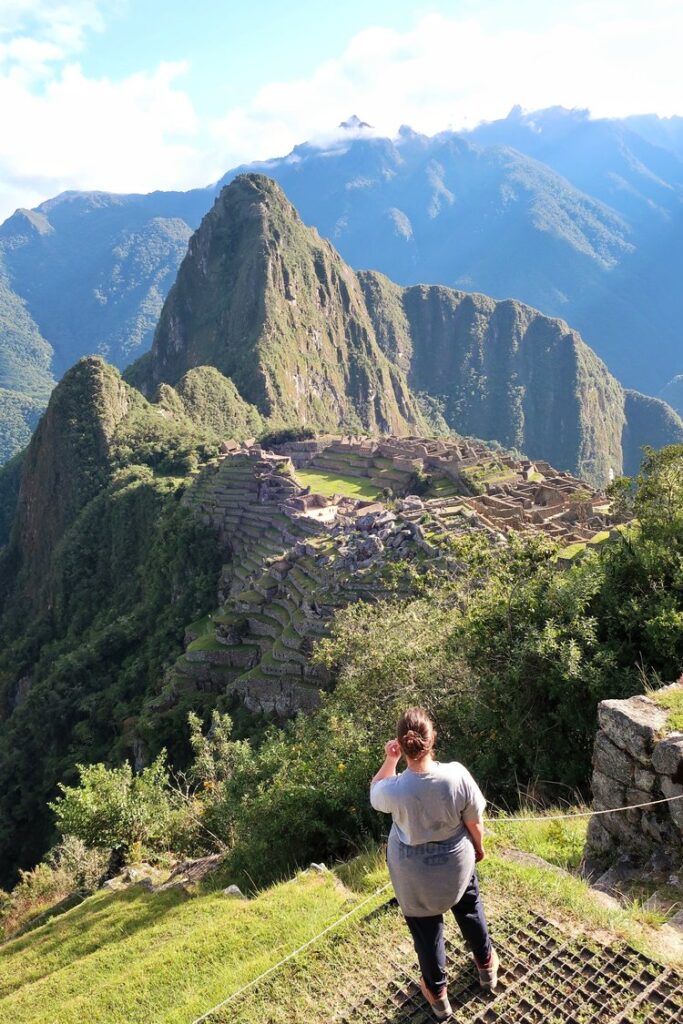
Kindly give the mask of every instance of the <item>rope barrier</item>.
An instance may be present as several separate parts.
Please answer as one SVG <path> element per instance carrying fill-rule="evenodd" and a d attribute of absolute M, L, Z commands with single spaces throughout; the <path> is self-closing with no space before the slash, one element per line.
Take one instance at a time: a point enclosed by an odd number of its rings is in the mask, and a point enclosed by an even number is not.
<path fill-rule="evenodd" d="M 192 1022 L 192 1024 L 201 1024 L 216 1012 L 229 1004 L 276 971 L 289 961 L 297 956 L 338 926 L 371 901 L 391 887 L 390 881 L 377 890 L 315 936 L 290 953 L 257 977 L 232 994 Z"/>
<path fill-rule="evenodd" d="M 338 919 L 248 983 L 233 993 L 199 1017 L 193 1020 L 192 1024 L 202 1024 L 216 1012 L 234 1001 L 296 957 L 333 930 L 354 914 L 391 887 L 390 881 L 378 889 Z M 546 822 L 614 813 L 638 809 L 683 799 L 683 794 L 644 803 L 594 811 L 576 812 L 567 814 L 520 817 L 505 819 L 486 819 L 489 824 L 513 824 L 525 822 Z"/>
<path fill-rule="evenodd" d="M 683 794 L 642 803 L 627 805 L 621 807 L 587 811 L 553 815 L 506 818 L 488 818 L 487 822 L 491 824 L 503 824 L 507 823 L 514 824 L 521 822 L 541 822 L 555 820 L 562 820 L 608 814 L 644 808 L 683 799 Z"/>

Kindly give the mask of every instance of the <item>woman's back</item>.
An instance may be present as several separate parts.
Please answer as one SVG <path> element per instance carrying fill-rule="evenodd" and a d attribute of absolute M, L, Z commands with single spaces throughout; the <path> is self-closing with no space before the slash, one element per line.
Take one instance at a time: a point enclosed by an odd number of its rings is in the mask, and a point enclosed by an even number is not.
<path fill-rule="evenodd" d="M 402 843 L 412 846 L 452 838 L 465 821 L 476 821 L 481 818 L 486 802 L 477 784 L 464 766 L 457 762 L 444 763 L 432 762 L 428 771 L 414 771 L 410 767 L 399 775 L 375 782 L 371 789 L 371 803 L 376 810 L 392 814 L 396 834 Z"/>

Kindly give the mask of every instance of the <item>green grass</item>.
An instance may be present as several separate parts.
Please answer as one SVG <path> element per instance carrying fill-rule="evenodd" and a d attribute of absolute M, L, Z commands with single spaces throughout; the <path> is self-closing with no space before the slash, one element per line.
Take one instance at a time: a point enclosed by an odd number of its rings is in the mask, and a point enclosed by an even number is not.
<path fill-rule="evenodd" d="M 573 559 L 586 550 L 586 542 L 576 542 L 565 547 L 559 551 L 556 557 L 558 559 Z"/>
<path fill-rule="evenodd" d="M 651 700 L 659 706 L 668 710 L 667 725 L 667 729 L 671 731 L 683 731 L 683 684 L 677 688 L 663 691 L 652 691 L 647 694 Z"/>
<path fill-rule="evenodd" d="M 388 962 L 405 962 L 414 972 L 415 960 L 407 930 L 398 908 L 385 903 L 376 912 L 345 924 L 318 942 L 255 989 L 246 1000 L 241 1000 L 212 1016 L 211 1024 L 327 1024 L 365 993 L 384 991 Z M 586 882 L 565 872 L 548 870 L 511 861 L 494 852 L 478 867 L 485 907 L 495 941 L 498 919 L 505 914 L 523 918 L 531 910 L 564 923 L 574 935 L 586 935 L 589 944 L 593 941 L 591 934 L 599 929 L 602 939 L 624 939 L 651 955 L 658 952 L 646 939 L 652 921 L 634 906 L 621 910 L 608 909 L 595 898 Z M 386 869 L 379 860 L 373 865 L 372 854 L 365 854 L 372 881 L 380 884 L 387 879 Z M 447 933 L 458 934 L 449 914 L 446 920 Z"/>
<path fill-rule="evenodd" d="M 321 470 L 306 469 L 308 470 L 297 470 L 295 476 L 298 483 L 304 487 L 310 486 L 312 492 L 328 497 L 339 494 L 354 498 L 373 499 L 377 497 L 378 491 L 376 486 L 368 479 L 349 477 Z"/>
<path fill-rule="evenodd" d="M 599 532 L 589 539 L 588 543 L 592 545 L 597 545 L 609 540 L 611 535 L 609 530 L 604 530 Z"/>
<path fill-rule="evenodd" d="M 246 902 L 225 897 L 220 891 L 202 892 L 191 898 L 177 891 L 149 894 L 137 886 L 121 893 L 99 893 L 60 917 L 0 947 L 0 1024 L 185 1024 L 222 1001 L 320 932 L 389 881 L 383 851 L 373 847 L 331 872 L 306 874 L 272 887 Z M 415 960 L 399 910 L 388 903 L 389 889 L 283 967 L 251 993 L 210 1018 L 216 1024 L 325 1024 L 353 999 L 360 986 L 377 984 L 388 960 Z M 566 872 L 511 860 L 504 852 L 511 845 L 540 855 L 555 864 L 574 864 L 586 821 L 523 823 L 511 817 L 494 824 L 495 836 L 487 840 L 488 855 L 479 870 L 484 898 L 494 936 L 499 915 L 524 915 L 530 910 L 564 921 L 573 933 L 607 932 L 665 960 L 657 948 L 656 916 L 636 902 L 620 910 L 605 908 L 582 879 Z"/>
<path fill-rule="evenodd" d="M 541 812 L 533 808 L 527 808 L 514 815 L 489 820 L 487 825 L 493 833 L 492 846 L 496 848 L 507 846 L 538 856 L 554 865 L 569 870 L 577 869 L 582 856 L 589 819 L 587 817 L 558 820 L 553 816 L 569 812 L 564 808 L 549 809 Z M 519 817 L 547 817 L 548 820 L 529 822 L 515 820 Z M 575 812 L 587 808 L 573 808 Z"/>
<path fill-rule="evenodd" d="M 271 888 L 249 902 L 227 897 L 220 892 L 190 898 L 174 891 L 150 894 L 136 887 L 119 894 L 99 893 L 65 915 L 0 947 L 0 1023 L 11 1024 L 186 1024 L 340 917 L 358 899 L 331 874 L 309 875 Z"/>
<path fill-rule="evenodd" d="M 214 634 L 205 634 L 192 641 L 187 647 L 187 651 L 217 651 L 223 649 L 223 645 L 219 643 Z"/>

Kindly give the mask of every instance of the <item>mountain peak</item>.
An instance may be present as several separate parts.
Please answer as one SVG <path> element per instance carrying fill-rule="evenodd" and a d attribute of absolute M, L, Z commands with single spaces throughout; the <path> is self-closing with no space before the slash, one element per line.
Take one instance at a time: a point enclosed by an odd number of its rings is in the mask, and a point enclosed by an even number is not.
<path fill-rule="evenodd" d="M 421 426 L 421 416 L 401 371 L 386 356 L 376 340 L 357 277 L 332 247 L 313 228 L 306 227 L 279 185 L 260 173 L 238 175 L 222 192 L 192 239 L 175 283 L 162 311 L 151 352 L 130 372 L 129 379 L 151 395 L 161 383 L 174 385 L 193 367 L 212 366 L 233 381 L 241 397 L 277 423 L 303 423 L 322 430 L 339 429 L 409 432 Z"/>
<path fill-rule="evenodd" d="M 50 235 L 54 230 L 48 219 L 42 212 L 25 208 L 18 208 L 2 225 L 3 233 L 8 235 L 13 233 L 24 234 L 28 232 L 39 235 Z"/>
<path fill-rule="evenodd" d="M 338 127 L 347 130 L 357 130 L 372 129 L 373 126 L 362 120 L 355 114 L 353 114 L 346 120 L 339 123 Z"/>

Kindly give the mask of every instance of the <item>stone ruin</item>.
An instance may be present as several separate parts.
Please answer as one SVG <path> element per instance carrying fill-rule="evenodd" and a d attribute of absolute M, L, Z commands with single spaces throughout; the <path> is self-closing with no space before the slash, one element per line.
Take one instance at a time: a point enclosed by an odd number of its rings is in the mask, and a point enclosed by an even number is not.
<path fill-rule="evenodd" d="M 495 543 L 503 544 L 509 531 L 541 532 L 565 544 L 590 541 L 596 533 L 611 528 L 608 501 L 585 483 L 542 462 L 517 461 L 478 442 L 465 439 L 326 437 L 289 443 L 269 452 L 254 442 L 226 442 L 219 457 L 201 469 L 183 499 L 215 532 L 226 558 L 219 589 L 220 610 L 187 630 L 185 654 L 168 674 L 157 704 L 158 711 L 172 708 L 184 688 L 236 695 L 250 710 L 274 713 L 280 718 L 317 705 L 320 690 L 330 682 L 324 669 L 310 658 L 314 641 L 325 634 L 336 610 L 359 600 L 374 601 L 410 594 L 410 581 L 399 572 L 403 562 L 458 571 L 449 546 L 453 538 L 476 530 Z M 303 468 L 367 480 L 377 488 L 378 500 L 363 500 L 339 494 L 326 497 L 298 484 L 295 470 Z M 409 493 L 419 481 L 429 489 L 423 497 Z M 400 569 L 389 577 L 388 570 L 393 562 Z"/>
<path fill-rule="evenodd" d="M 279 453 L 288 455 L 296 468 L 318 469 L 369 480 L 381 491 L 403 494 L 416 477 L 432 481 L 424 507 L 446 530 L 451 517 L 469 513 L 477 524 L 495 532 L 515 531 L 544 534 L 564 546 L 584 545 L 613 528 L 609 500 L 585 482 L 564 471 L 557 471 L 545 461 L 518 460 L 503 452 L 496 452 L 481 441 L 461 438 L 440 440 L 394 436 L 383 438 L 355 437 L 323 437 L 316 440 L 289 443 L 276 448 Z"/>
<path fill-rule="evenodd" d="M 683 868 L 683 798 L 640 808 L 636 806 L 667 798 L 683 797 L 683 732 L 673 731 L 667 724 L 668 711 L 644 694 L 625 699 L 601 701 L 598 711 L 599 730 L 594 744 L 592 786 L 594 811 L 633 806 L 633 810 L 596 815 L 589 822 L 586 851 L 586 871 L 595 875 L 608 866 L 608 881 L 628 880 L 643 871 L 666 874 Z M 664 691 L 683 689 L 683 681 L 667 686 Z"/>

